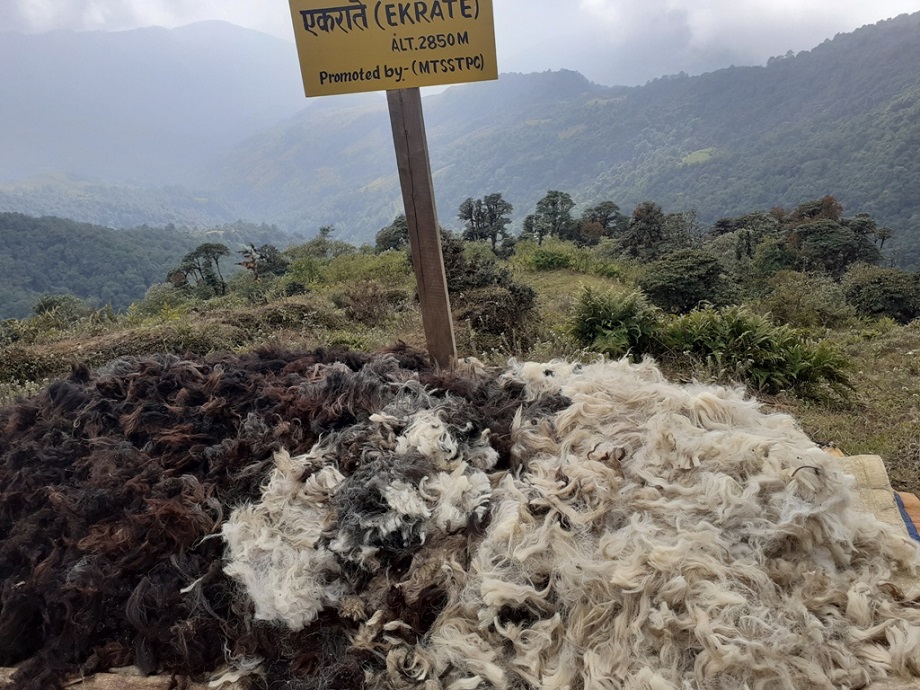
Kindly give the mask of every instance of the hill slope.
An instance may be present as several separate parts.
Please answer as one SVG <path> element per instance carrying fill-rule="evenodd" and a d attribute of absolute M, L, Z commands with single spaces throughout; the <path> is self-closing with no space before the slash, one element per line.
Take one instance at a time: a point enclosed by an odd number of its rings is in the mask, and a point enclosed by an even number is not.
<path fill-rule="evenodd" d="M 223 242 L 233 253 L 249 242 L 257 244 L 274 244 L 283 248 L 296 239 L 270 226 L 256 226 L 240 223 L 200 233 L 170 226 L 165 228 L 138 227 L 126 230 L 118 230 L 52 217 L 37 218 L 17 213 L 0 213 L 0 319 L 27 317 L 39 298 L 46 294 L 72 294 L 98 306 L 109 304 L 118 311 L 141 299 L 151 285 L 164 281 L 169 270 L 176 267 L 184 255 L 203 242 Z M 224 264 L 232 264 L 238 258 L 229 258 Z"/>
<path fill-rule="evenodd" d="M 441 219 L 449 224 L 463 198 L 501 190 L 523 216 L 549 188 L 564 189 L 582 203 L 611 198 L 627 210 L 648 198 L 672 208 L 696 207 L 704 219 L 778 205 L 790 206 L 829 193 L 839 198 L 851 214 L 865 210 L 900 233 L 894 245 L 915 259 L 920 248 L 920 199 L 912 192 L 920 183 L 920 13 L 885 21 L 827 41 L 810 52 L 771 61 L 766 67 L 731 68 L 696 77 L 669 77 L 635 88 L 606 88 L 591 84 L 574 72 L 502 76 L 499 82 L 458 86 L 424 100 Z M 326 223 L 341 224 L 346 235 L 366 240 L 399 209 L 399 195 L 384 103 L 309 110 L 238 147 L 214 168 L 213 182 L 244 201 L 251 211 L 288 224 L 316 227 Z"/>
<path fill-rule="evenodd" d="M 632 88 L 597 86 L 573 71 L 504 76 L 497 82 L 457 86 L 424 100 L 440 217 L 445 225 L 457 227 L 456 210 L 464 198 L 499 191 L 513 204 L 519 221 L 548 189 L 567 190 L 581 206 L 609 198 L 628 212 L 641 201 L 652 199 L 670 211 L 696 208 L 704 221 L 778 205 L 789 207 L 830 193 L 842 202 L 849 216 L 864 211 L 896 232 L 888 247 L 901 264 L 917 263 L 920 254 L 920 120 L 920 12 L 885 21 L 827 41 L 810 51 L 775 59 L 763 67 L 733 67 L 697 77 L 674 76 Z M 74 161 L 74 167 L 100 176 L 93 182 L 60 176 L 0 187 L 0 210 L 59 215 L 114 226 L 175 223 L 209 225 L 240 218 L 271 222 L 312 235 L 321 225 L 336 225 L 340 238 L 366 242 L 400 210 L 401 203 L 385 101 L 379 93 L 311 100 L 295 115 L 291 100 L 304 105 L 291 46 L 272 38 L 222 25 L 205 25 L 173 31 L 129 32 L 117 37 L 97 36 L 91 41 L 149 41 L 150 54 L 171 56 L 155 74 L 172 74 L 182 88 L 140 86 L 128 65 L 90 91 L 74 92 L 51 107 L 24 86 L 25 68 L 12 69 L 11 85 L 0 85 L 0 96 L 25 92 L 37 138 L 49 145 L 32 147 L 28 156 L 15 143 L 10 122 L 0 122 L 0 145 L 11 154 L 0 163 L 0 179 L 14 169 L 19 177 Z M 92 37 L 59 33 L 0 41 L 0 59 L 18 54 L 17 42 L 40 39 L 57 61 L 32 61 L 44 94 L 64 87 L 44 72 L 64 60 L 66 45 Z M 236 40 L 262 46 L 264 58 L 241 68 Z M 129 118 L 125 106 L 112 105 L 115 115 L 99 115 L 122 89 L 135 108 Z M 240 143 L 229 132 L 253 134 Z M 98 47 L 85 51 L 99 64 Z M 290 116 L 279 122 L 276 116 L 286 106 Z M 108 139 L 100 138 L 104 125 L 113 128 Z"/>

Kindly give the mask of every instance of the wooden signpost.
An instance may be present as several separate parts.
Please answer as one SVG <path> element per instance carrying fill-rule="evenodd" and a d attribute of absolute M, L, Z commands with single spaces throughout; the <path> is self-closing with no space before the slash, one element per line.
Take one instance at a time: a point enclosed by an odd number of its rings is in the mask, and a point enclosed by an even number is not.
<path fill-rule="evenodd" d="M 491 0 L 412 0 L 408 2 L 372 0 L 289 0 L 306 96 L 318 96 L 386 89 L 398 168 L 428 350 L 433 360 L 446 369 L 457 358 L 419 87 L 498 79 Z"/>

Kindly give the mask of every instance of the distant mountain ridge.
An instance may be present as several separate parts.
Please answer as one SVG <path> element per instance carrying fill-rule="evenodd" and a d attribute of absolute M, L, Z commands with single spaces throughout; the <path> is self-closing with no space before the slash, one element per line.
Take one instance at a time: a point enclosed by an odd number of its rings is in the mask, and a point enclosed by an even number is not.
<path fill-rule="evenodd" d="M 696 77 L 669 76 L 640 87 L 601 87 L 572 72 L 504 76 L 496 83 L 462 85 L 424 100 L 441 222 L 456 226 L 455 211 L 462 199 L 500 190 L 515 206 L 520 219 L 548 189 L 566 190 L 582 205 L 610 198 L 628 212 L 641 201 L 652 199 L 670 210 L 696 208 L 704 220 L 780 205 L 789 207 L 830 193 L 839 199 L 850 213 L 867 212 L 897 231 L 891 249 L 910 262 L 920 255 L 920 118 L 920 16 L 920 12 L 879 23 L 824 42 L 813 50 L 773 60 L 766 67 L 733 67 Z M 304 113 L 244 143 L 217 165 L 216 184 L 245 200 L 248 206 L 289 227 L 336 223 L 350 238 L 367 239 L 400 208 L 384 105 L 342 109 L 338 112 Z"/>
<path fill-rule="evenodd" d="M 848 214 L 866 212 L 896 232 L 889 245 L 898 261 L 914 264 L 920 255 L 920 96 L 920 13 L 900 16 L 830 39 L 810 51 L 772 60 L 765 67 L 732 67 L 696 77 L 664 77 L 640 87 L 603 87 L 569 70 L 528 75 L 504 74 L 498 81 L 458 86 L 425 98 L 425 112 L 440 218 L 447 227 L 457 227 L 456 210 L 463 198 L 499 191 L 514 205 L 518 221 L 549 188 L 568 191 L 581 207 L 600 200 L 612 199 L 627 213 L 641 201 L 652 199 L 671 211 L 695 208 L 703 221 L 779 205 L 789 207 L 829 193 L 842 202 Z M 186 163 L 173 180 L 204 192 L 187 193 L 175 188 L 177 198 L 206 199 L 201 206 L 182 201 L 182 212 L 202 223 L 236 217 L 275 223 L 288 229 L 312 234 L 322 225 L 334 224 L 343 240 L 368 241 L 402 209 L 385 101 L 380 93 L 300 101 L 301 109 L 235 143 L 228 137 L 211 147 L 213 156 Z M 54 196 L 47 185 L 40 191 L 0 184 L 0 209 L 42 213 L 42 204 L 54 197 L 55 213 L 97 223 L 116 215 L 106 206 L 105 183 L 131 181 L 101 174 L 96 187 Z M 134 180 L 133 224 L 160 220 L 152 209 L 169 201 L 153 196 L 142 180 Z M 202 122 L 224 108 L 204 98 Z M 82 215 L 67 214 L 69 199 Z M 263 64 L 252 80 L 271 72 Z M 300 83 L 285 88 L 300 96 Z M 106 213 L 93 217 L 93 203 Z"/>

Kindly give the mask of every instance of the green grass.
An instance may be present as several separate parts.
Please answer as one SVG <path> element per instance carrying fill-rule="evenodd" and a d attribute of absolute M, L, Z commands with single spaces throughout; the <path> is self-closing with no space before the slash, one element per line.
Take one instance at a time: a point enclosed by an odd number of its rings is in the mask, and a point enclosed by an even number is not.
<path fill-rule="evenodd" d="M 708 148 L 702 149 L 689 153 L 682 159 L 681 163 L 685 165 L 690 165 L 702 163 L 709 161 L 718 150 L 714 147 L 710 147 Z"/>

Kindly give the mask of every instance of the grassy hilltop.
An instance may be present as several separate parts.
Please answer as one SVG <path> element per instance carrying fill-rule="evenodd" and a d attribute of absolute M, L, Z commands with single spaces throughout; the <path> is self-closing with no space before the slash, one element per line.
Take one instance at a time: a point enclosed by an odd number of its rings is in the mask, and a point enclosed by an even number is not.
<path fill-rule="evenodd" d="M 499 364 L 511 356 L 530 359 L 654 356 L 673 379 L 717 381 L 744 385 L 770 407 L 794 415 L 816 442 L 837 445 L 848 454 L 875 453 L 884 456 L 895 487 L 920 492 L 920 325 L 916 275 L 856 261 L 840 274 L 817 270 L 815 263 L 779 262 L 790 231 L 771 225 L 748 255 L 746 234 L 758 220 L 748 218 L 743 228 L 717 233 L 715 228 L 665 252 L 639 245 L 633 254 L 627 251 L 629 232 L 590 243 L 539 235 L 496 257 L 489 243 L 446 237 L 444 245 L 459 353 Z M 255 268 L 219 278 L 188 266 L 171 282 L 154 285 L 123 313 L 93 308 L 70 296 L 46 296 L 28 319 L 0 321 L 0 403 L 38 391 L 50 378 L 66 374 L 75 361 L 97 366 L 121 356 L 161 352 L 205 354 L 270 346 L 298 349 L 334 346 L 370 351 L 401 341 L 423 349 L 424 338 L 412 271 L 405 248 L 359 247 L 335 240 L 327 230 L 311 241 L 271 255 L 258 253 Z M 808 223 L 797 223 L 795 233 L 807 236 Z M 393 239 L 382 232 L 377 243 Z"/>

